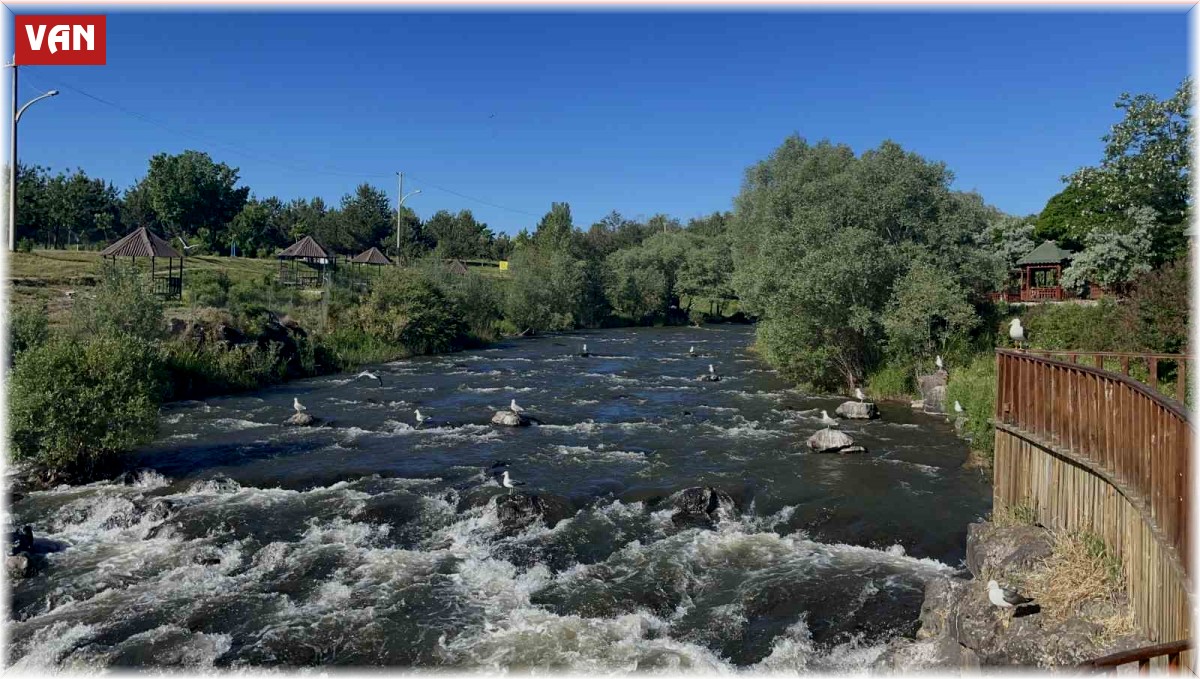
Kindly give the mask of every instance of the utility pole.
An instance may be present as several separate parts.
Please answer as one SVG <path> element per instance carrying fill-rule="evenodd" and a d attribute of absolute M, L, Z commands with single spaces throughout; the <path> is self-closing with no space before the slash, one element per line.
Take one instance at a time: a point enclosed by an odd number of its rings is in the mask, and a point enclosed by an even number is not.
<path fill-rule="evenodd" d="M 15 252 L 16 184 L 17 164 L 17 125 L 18 103 L 18 67 L 16 63 L 14 53 L 12 64 L 12 110 L 10 134 L 10 156 L 8 184 L 8 246 L 10 252 Z"/>
<path fill-rule="evenodd" d="M 12 63 L 7 66 L 12 68 L 12 106 L 10 160 L 8 182 L 8 244 L 10 253 L 15 251 L 16 203 L 17 197 L 16 187 L 17 181 L 17 125 L 22 114 L 33 104 L 40 100 L 59 95 L 59 90 L 51 90 L 29 101 L 22 107 L 18 108 L 18 69 L 14 54 Z"/>
<path fill-rule="evenodd" d="M 401 267 L 401 224 L 403 203 L 409 197 L 421 193 L 421 190 L 417 190 L 405 195 L 403 192 L 403 172 L 397 172 L 398 178 L 398 193 L 397 216 L 397 227 L 396 242 L 397 246 L 396 255 L 396 265 Z"/>
<path fill-rule="evenodd" d="M 404 173 L 398 172 L 395 174 L 400 181 L 400 186 L 397 187 L 396 194 L 396 266 L 400 266 L 400 210 L 404 204 Z"/>

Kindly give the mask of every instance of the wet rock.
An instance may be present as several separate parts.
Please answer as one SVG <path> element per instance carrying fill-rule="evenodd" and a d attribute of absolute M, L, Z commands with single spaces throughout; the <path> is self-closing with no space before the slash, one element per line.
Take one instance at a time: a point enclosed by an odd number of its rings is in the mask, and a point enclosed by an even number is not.
<path fill-rule="evenodd" d="M 529 426 L 534 419 L 522 413 L 516 413 L 509 410 L 505 411 L 497 411 L 493 416 L 491 420 L 491 424 L 513 427 L 520 427 Z"/>
<path fill-rule="evenodd" d="M 225 475 L 217 475 L 211 478 L 193 483 L 189 488 L 189 493 L 198 493 L 213 492 L 221 494 L 237 493 L 242 489 L 241 485 L 236 481 Z"/>
<path fill-rule="evenodd" d="M 923 408 L 926 412 L 939 413 L 945 412 L 946 386 L 948 379 L 948 373 L 944 370 L 939 370 L 929 375 L 921 375 L 917 377 L 918 386 L 923 402 Z"/>
<path fill-rule="evenodd" d="M 316 426 L 319 422 L 319 418 L 308 414 L 304 412 L 298 412 L 283 422 L 284 426 Z"/>
<path fill-rule="evenodd" d="M 174 506 L 171 501 L 161 498 L 155 498 L 143 506 L 144 515 L 148 517 L 155 522 L 160 523 L 170 518 L 174 513 Z"/>
<path fill-rule="evenodd" d="M 700 381 L 713 382 L 717 382 L 721 381 L 721 376 L 714 374 L 704 374 L 697 379 Z"/>
<path fill-rule="evenodd" d="M 564 518 L 570 511 L 570 504 L 563 499 L 551 496 L 543 497 L 532 493 L 517 492 L 496 497 L 497 516 L 503 529 L 508 532 L 519 530 L 539 521 L 552 527 Z"/>
<path fill-rule="evenodd" d="M 718 521 L 736 511 L 736 504 L 729 494 L 713 487 L 691 487 L 678 492 L 671 496 L 671 501 L 676 510 L 672 517 L 672 522 L 679 525 L 698 522 L 708 524 Z"/>
<path fill-rule="evenodd" d="M 879 411 L 877 405 L 871 402 L 847 401 L 837 407 L 835 411 L 836 415 L 848 419 L 858 419 L 865 420 L 876 419 L 880 417 Z"/>
<path fill-rule="evenodd" d="M 10 555 L 6 558 L 6 569 L 9 577 L 14 579 L 31 577 L 34 574 L 35 570 L 32 558 L 28 554 L 22 553 Z"/>
<path fill-rule="evenodd" d="M 924 410 L 925 406 L 925 402 L 922 400 L 912 400 L 910 403 L 910 407 L 915 410 Z"/>
<path fill-rule="evenodd" d="M 25 525 L 22 529 L 12 532 L 10 540 L 10 547 L 9 554 L 14 554 L 32 551 L 34 543 L 34 538 L 31 526 Z"/>
<path fill-rule="evenodd" d="M 966 566 L 975 577 L 983 579 L 985 574 L 1001 576 L 1007 572 L 1028 570 L 1051 555 L 1053 548 L 1052 538 L 1047 530 L 1034 526 L 1018 526 L 1000 527 L 988 522 L 977 522 L 968 525 L 966 552 Z"/>
<path fill-rule="evenodd" d="M 866 449 L 861 446 L 855 445 L 854 441 L 847 433 L 831 428 L 825 428 L 812 435 L 807 442 L 808 447 L 819 453 L 865 453 Z"/>

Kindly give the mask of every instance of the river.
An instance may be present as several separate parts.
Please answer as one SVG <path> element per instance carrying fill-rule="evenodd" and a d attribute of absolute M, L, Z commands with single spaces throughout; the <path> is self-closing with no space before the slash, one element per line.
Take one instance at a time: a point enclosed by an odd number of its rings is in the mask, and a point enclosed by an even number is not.
<path fill-rule="evenodd" d="M 960 567 L 967 524 L 990 510 L 990 486 L 977 470 L 962 469 L 968 451 L 945 420 L 884 403 L 881 421 L 841 423 L 868 454 L 822 455 L 809 453 L 804 442 L 843 398 L 809 396 L 791 387 L 749 352 L 754 329 L 742 325 L 582 332 L 506 342 L 483 350 L 401 361 L 374 367 L 384 383 L 343 375 L 299 381 L 255 393 L 168 405 L 158 439 L 136 455 L 143 470 L 132 483 L 105 482 L 33 493 L 13 505 L 14 519 L 55 548 L 43 573 L 11 586 L 8 665 L 21 669 L 43 667 L 388 665 L 480 669 L 856 671 L 871 666 L 890 638 L 915 633 L 925 580 Z M 522 488 L 566 507 L 563 519 L 514 531 L 501 530 L 493 497 L 508 494 L 489 473 L 495 460 L 506 460 Z M 713 527 L 674 523 L 669 495 L 699 484 L 725 490 L 738 507 Z M 487 421 L 514 398 L 544 423 L 526 428 L 498 428 Z M 334 427 L 282 428 L 295 398 Z M 697 381 L 712 362 L 721 382 Z M 415 407 L 436 421 L 416 430 Z M 160 497 L 170 502 L 170 512 L 146 510 Z M 584 341 L 593 357 L 577 356 Z"/>

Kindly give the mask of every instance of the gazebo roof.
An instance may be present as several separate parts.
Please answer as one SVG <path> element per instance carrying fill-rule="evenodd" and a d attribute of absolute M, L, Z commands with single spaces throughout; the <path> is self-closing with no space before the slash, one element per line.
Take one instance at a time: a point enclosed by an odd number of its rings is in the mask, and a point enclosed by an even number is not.
<path fill-rule="evenodd" d="M 392 263 L 377 247 L 372 247 L 367 250 L 354 257 L 351 261 L 353 263 L 358 263 L 378 265 L 386 265 Z"/>
<path fill-rule="evenodd" d="M 182 258 L 181 254 L 166 241 L 150 231 L 147 227 L 140 227 L 101 251 L 101 255 L 107 257 L 127 257 Z"/>
<path fill-rule="evenodd" d="M 327 259 L 332 260 L 334 255 L 321 245 L 311 236 L 304 236 L 304 237 L 277 255 L 278 258 L 285 259 L 299 258 L 318 259 Z"/>
<path fill-rule="evenodd" d="M 1017 266 L 1052 264 L 1058 264 L 1073 258 L 1074 254 L 1059 247 L 1055 241 L 1044 241 L 1032 251 L 1017 261 Z"/>

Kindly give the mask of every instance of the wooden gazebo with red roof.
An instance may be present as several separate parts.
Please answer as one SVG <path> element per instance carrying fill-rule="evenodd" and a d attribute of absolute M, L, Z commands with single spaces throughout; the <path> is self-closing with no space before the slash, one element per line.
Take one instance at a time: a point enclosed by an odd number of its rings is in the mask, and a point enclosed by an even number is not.
<path fill-rule="evenodd" d="M 136 266 L 137 258 L 149 258 L 151 282 L 155 293 L 169 299 L 182 299 L 183 263 L 184 257 L 166 241 L 145 227 L 140 227 L 106 248 L 100 253 L 103 258 L 115 266 L 121 257 L 129 257 L 131 266 Z M 157 269 L 157 259 L 167 259 L 168 269 L 164 272 Z M 176 258 L 180 263 L 178 269 L 173 266 Z"/>
<path fill-rule="evenodd" d="M 280 262 L 279 280 L 281 284 L 308 287 L 320 287 L 324 281 L 326 271 L 333 268 L 336 262 L 336 255 L 330 250 L 320 244 L 311 235 L 307 235 L 277 255 Z"/>

